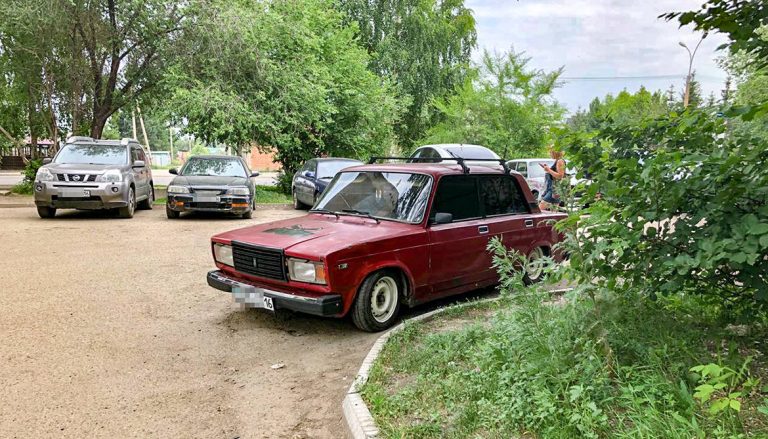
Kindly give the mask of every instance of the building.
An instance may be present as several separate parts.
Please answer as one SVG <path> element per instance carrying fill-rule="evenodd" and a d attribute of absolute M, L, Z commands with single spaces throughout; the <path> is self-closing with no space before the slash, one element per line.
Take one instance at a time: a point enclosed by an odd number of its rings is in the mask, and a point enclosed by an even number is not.
<path fill-rule="evenodd" d="M 0 169 L 11 170 L 23 169 L 25 166 L 25 160 L 31 160 L 32 156 L 32 146 L 30 138 L 26 138 L 25 143 L 23 147 L 13 147 L 0 151 Z M 42 158 L 52 156 L 52 148 L 54 144 L 53 140 L 43 139 L 37 139 L 38 157 Z"/>
<path fill-rule="evenodd" d="M 255 170 L 264 172 L 277 171 L 281 170 L 281 165 L 274 160 L 275 156 L 274 152 L 265 153 L 260 151 L 256 145 L 252 145 L 250 153 L 246 154 L 246 160 L 252 170 Z"/>

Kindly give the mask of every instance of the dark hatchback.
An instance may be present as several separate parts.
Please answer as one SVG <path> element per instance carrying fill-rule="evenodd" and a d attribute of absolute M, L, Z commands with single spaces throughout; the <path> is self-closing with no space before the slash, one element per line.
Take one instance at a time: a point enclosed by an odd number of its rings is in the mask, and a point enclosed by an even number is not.
<path fill-rule="evenodd" d="M 172 169 L 168 172 L 177 175 L 168 186 L 168 194 L 166 206 L 166 214 L 169 219 L 178 218 L 182 212 L 195 211 L 218 212 L 232 213 L 247 218 L 251 218 L 255 202 L 255 186 L 250 177 L 257 177 L 259 172 L 251 172 L 243 158 L 233 156 L 211 155 L 192 156 L 179 171 Z"/>
<path fill-rule="evenodd" d="M 330 182 L 339 171 L 351 166 L 355 166 L 363 164 L 362 162 L 357 160 L 344 158 L 315 158 L 307 161 L 301 169 L 294 175 L 292 183 L 292 192 L 294 208 L 299 209 L 303 209 L 313 206 Z"/>

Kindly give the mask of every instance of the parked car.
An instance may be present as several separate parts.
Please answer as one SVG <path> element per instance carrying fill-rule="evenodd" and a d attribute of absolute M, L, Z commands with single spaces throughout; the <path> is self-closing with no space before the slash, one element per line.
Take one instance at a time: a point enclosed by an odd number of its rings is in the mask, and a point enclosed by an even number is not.
<path fill-rule="evenodd" d="M 538 199 L 545 189 L 545 172 L 541 166 L 541 164 L 553 165 L 554 160 L 550 158 L 527 158 L 523 159 L 516 159 L 507 161 L 507 166 L 512 170 L 519 172 L 526 180 L 535 198 Z M 570 181 L 571 186 L 574 187 L 584 180 L 577 178 L 575 169 L 571 168 L 566 168 L 566 174 Z"/>
<path fill-rule="evenodd" d="M 169 173 L 177 175 L 170 183 L 167 189 L 166 215 L 170 219 L 178 218 L 182 212 L 197 211 L 232 213 L 247 219 L 251 218 L 255 203 L 255 186 L 251 178 L 258 176 L 259 172 L 251 172 L 246 163 L 242 158 L 236 156 L 216 155 L 197 155 L 188 159 L 181 170 L 171 169 Z"/>
<path fill-rule="evenodd" d="M 313 206 L 328 184 L 339 171 L 348 167 L 362 164 L 362 162 L 354 159 L 338 158 L 316 158 L 307 161 L 298 172 L 295 173 L 292 182 L 292 193 L 294 209 L 304 209 Z"/>
<path fill-rule="evenodd" d="M 534 262 L 526 264 L 525 281 L 537 282 L 545 275 L 541 257 L 548 255 L 560 261 L 561 255 L 551 249 L 562 238 L 553 228 L 550 220 L 561 220 L 565 214 L 540 211 L 523 177 L 517 173 L 506 173 L 501 167 L 390 163 L 358 166 L 345 169 L 336 176 L 312 210 L 305 216 L 253 226 L 212 236 L 212 252 L 217 270 L 208 272 L 207 279 L 210 286 L 233 294 L 235 300 L 249 307 L 271 310 L 282 308 L 316 315 L 340 317 L 350 314 L 355 325 L 366 331 L 380 331 L 393 325 L 403 304 L 410 306 L 496 284 L 499 280 L 486 247 L 490 238 L 499 237 L 506 247 L 516 250 Z"/>
<path fill-rule="evenodd" d="M 416 163 L 437 163 L 454 164 L 457 162 L 443 159 L 463 158 L 467 159 L 472 158 L 486 160 L 500 160 L 500 157 L 493 151 L 483 146 L 467 144 L 436 144 L 434 145 L 425 145 L 416 149 L 410 157 L 409 162 Z M 468 164 L 483 164 L 487 166 L 489 162 L 473 162 L 468 159 Z"/>
<path fill-rule="evenodd" d="M 57 209 L 81 209 L 88 210 L 107 209 L 116 210 L 121 218 L 132 218 L 136 209 L 151 209 L 154 198 L 154 189 L 152 173 L 144 150 L 136 140 L 129 139 L 115 140 L 96 140 L 91 137 L 70 137 L 53 159 L 45 158 L 36 175 L 34 186 L 34 198 L 38 213 L 41 218 L 51 218 L 55 216 Z"/>

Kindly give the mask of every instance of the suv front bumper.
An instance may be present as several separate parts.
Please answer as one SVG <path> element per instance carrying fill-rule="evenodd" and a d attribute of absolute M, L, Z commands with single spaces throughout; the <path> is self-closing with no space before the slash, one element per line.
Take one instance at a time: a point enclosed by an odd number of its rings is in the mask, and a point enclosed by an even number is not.
<path fill-rule="evenodd" d="M 36 181 L 33 185 L 35 205 L 40 206 L 59 208 L 95 209 L 116 208 L 128 206 L 127 197 L 129 182 L 108 183 L 98 182 L 73 183 L 53 181 L 40 182 Z"/>
<path fill-rule="evenodd" d="M 341 295 L 326 295 L 318 297 L 313 297 L 301 296 L 267 289 L 242 282 L 229 276 L 220 270 L 213 270 L 208 273 L 207 277 L 207 281 L 210 286 L 219 290 L 230 293 L 241 292 L 247 292 L 252 291 L 272 299 L 275 309 L 282 308 L 314 315 L 323 316 L 338 316 L 342 311 L 343 307 Z"/>

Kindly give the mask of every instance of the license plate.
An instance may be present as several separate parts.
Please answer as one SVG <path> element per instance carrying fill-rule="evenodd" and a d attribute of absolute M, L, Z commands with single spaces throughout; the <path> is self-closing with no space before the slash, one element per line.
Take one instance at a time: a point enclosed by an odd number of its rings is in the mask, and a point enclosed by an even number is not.
<path fill-rule="evenodd" d="M 198 196 L 196 199 L 197 202 L 219 202 L 219 197 L 215 196 Z"/>
<path fill-rule="evenodd" d="M 69 198 L 73 198 L 90 197 L 90 190 L 78 189 L 60 189 L 60 196 Z"/>
<path fill-rule="evenodd" d="M 265 309 L 270 311 L 274 311 L 274 303 L 272 298 L 265 296 L 262 290 L 254 287 L 233 287 L 232 292 L 235 302 L 243 304 L 246 308 L 256 308 Z"/>

